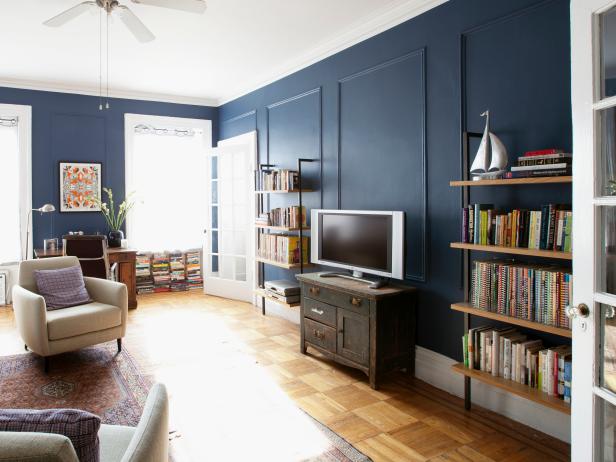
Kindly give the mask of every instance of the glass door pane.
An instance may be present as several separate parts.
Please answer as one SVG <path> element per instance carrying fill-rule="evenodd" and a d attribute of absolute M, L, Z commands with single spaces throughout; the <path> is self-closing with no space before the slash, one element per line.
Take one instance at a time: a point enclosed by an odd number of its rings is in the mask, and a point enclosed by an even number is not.
<path fill-rule="evenodd" d="M 613 8 L 600 15 L 600 41 L 601 51 L 600 55 L 601 59 L 601 98 L 616 96 L 616 8 Z"/>

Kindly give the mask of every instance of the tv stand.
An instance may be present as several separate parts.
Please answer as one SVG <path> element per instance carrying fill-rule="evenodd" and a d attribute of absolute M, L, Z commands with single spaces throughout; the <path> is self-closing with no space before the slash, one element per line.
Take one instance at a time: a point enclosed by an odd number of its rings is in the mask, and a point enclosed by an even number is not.
<path fill-rule="evenodd" d="M 369 284 L 368 287 L 372 289 L 378 289 L 387 286 L 389 283 L 389 281 L 382 279 L 375 280 L 367 279 L 363 277 L 363 273 L 358 271 L 353 271 L 352 274 L 341 272 L 327 272 L 319 273 L 319 277 L 326 278 L 339 277 L 357 281 Z"/>

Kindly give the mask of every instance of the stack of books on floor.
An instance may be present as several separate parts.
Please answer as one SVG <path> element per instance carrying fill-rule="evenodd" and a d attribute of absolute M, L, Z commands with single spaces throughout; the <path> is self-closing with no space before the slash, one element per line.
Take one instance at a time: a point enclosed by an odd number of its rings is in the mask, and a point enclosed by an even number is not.
<path fill-rule="evenodd" d="M 276 169 L 274 170 L 265 170 L 261 171 L 260 180 L 261 189 L 268 191 L 280 190 L 282 191 L 299 189 L 299 175 L 298 171 L 285 169 Z"/>
<path fill-rule="evenodd" d="M 496 210 L 492 204 L 472 204 L 462 209 L 462 229 L 461 236 L 462 242 L 484 245 L 490 245 L 571 252 L 571 244 L 572 214 L 570 205 L 556 204 L 549 204 L 541 206 L 540 210 L 522 210 L 502 211 Z"/>
<path fill-rule="evenodd" d="M 170 277 L 169 254 L 162 252 L 164 253 L 154 253 L 152 256 L 152 273 L 154 280 L 154 292 L 166 292 L 170 291 L 170 283 L 171 279 Z"/>
<path fill-rule="evenodd" d="M 189 250 L 184 255 L 185 259 L 186 277 L 187 288 L 191 290 L 203 289 L 202 267 L 201 262 L 201 250 Z"/>
<path fill-rule="evenodd" d="M 280 234 L 266 234 L 264 233 L 259 235 L 259 240 L 257 254 L 261 258 L 286 264 L 296 264 L 300 262 L 299 236 L 292 236 Z M 308 263 L 308 253 L 309 237 L 302 237 L 303 262 Z"/>
<path fill-rule="evenodd" d="M 298 206 L 292 206 L 288 207 L 271 209 L 268 214 L 268 224 L 272 226 L 295 228 L 299 228 L 301 223 L 302 228 L 306 226 L 306 209 L 303 205 L 301 208 Z"/>
<path fill-rule="evenodd" d="M 483 310 L 553 326 L 570 329 L 570 321 L 566 314 L 565 309 L 570 303 L 572 291 L 572 275 L 569 269 L 557 268 L 550 266 L 526 265 L 510 261 L 493 260 L 489 261 L 473 261 L 472 266 L 471 291 L 471 302 L 474 307 Z"/>
<path fill-rule="evenodd" d="M 154 293 L 154 283 L 151 270 L 150 254 L 139 254 L 136 257 L 136 286 L 138 294 Z"/>
<path fill-rule="evenodd" d="M 535 177 L 558 176 L 571 176 L 572 157 L 571 153 L 566 153 L 559 149 L 546 149 L 544 150 L 532 151 L 526 152 L 523 156 L 518 157 L 516 166 L 511 167 L 511 171 L 505 174 L 505 178 L 522 178 Z"/>
<path fill-rule="evenodd" d="M 510 327 L 496 328 L 489 326 L 470 328 L 462 338 L 464 363 L 467 368 L 474 369 L 490 373 L 496 377 L 501 377 L 542 391 L 551 396 L 558 397 L 566 402 L 571 402 L 571 345 L 565 345 L 546 349 L 541 340 L 532 339 Z"/>
<path fill-rule="evenodd" d="M 170 276 L 170 289 L 172 292 L 185 291 L 187 290 L 186 275 L 186 271 L 184 261 L 184 254 L 179 251 L 169 252 Z"/>

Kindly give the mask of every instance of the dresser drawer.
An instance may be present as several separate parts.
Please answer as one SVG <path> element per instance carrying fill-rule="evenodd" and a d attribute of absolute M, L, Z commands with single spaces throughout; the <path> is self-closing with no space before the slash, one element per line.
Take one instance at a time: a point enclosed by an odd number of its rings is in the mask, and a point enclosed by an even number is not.
<path fill-rule="evenodd" d="M 336 307 L 327 304 L 320 301 L 304 297 L 303 310 L 303 315 L 308 318 L 317 321 L 335 328 L 336 326 Z"/>
<path fill-rule="evenodd" d="M 305 341 L 321 347 L 329 352 L 336 353 L 336 330 L 333 328 L 306 318 L 303 319 L 304 326 L 304 333 Z"/>
<path fill-rule="evenodd" d="M 352 295 L 342 292 L 335 291 L 325 288 L 305 283 L 304 286 L 304 296 L 327 303 L 334 306 L 348 309 L 364 315 L 369 315 L 369 309 L 370 301 L 369 299 Z"/>

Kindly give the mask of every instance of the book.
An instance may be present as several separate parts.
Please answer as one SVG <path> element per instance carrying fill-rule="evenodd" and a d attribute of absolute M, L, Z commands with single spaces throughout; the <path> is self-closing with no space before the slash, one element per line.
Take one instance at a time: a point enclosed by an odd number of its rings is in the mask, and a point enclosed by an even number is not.
<path fill-rule="evenodd" d="M 554 170 L 563 169 L 568 169 L 569 164 L 564 162 L 562 163 L 542 164 L 536 165 L 514 166 L 510 168 L 511 172 L 530 171 Z"/>
<path fill-rule="evenodd" d="M 553 148 L 549 148 L 551 149 L 546 149 L 530 151 L 525 152 L 524 155 L 526 157 L 538 156 L 542 155 L 557 154 L 565 152 L 561 149 Z"/>

